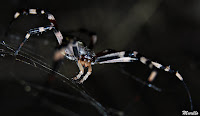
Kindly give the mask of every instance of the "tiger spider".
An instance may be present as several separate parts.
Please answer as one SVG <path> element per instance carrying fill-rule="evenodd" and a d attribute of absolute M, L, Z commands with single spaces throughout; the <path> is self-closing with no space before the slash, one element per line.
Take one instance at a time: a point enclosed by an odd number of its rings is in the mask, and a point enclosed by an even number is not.
<path fill-rule="evenodd" d="M 52 30 L 54 33 L 57 39 L 59 46 L 59 47 L 55 52 L 54 57 L 54 61 L 58 63 L 58 62 L 63 60 L 65 58 L 75 61 L 80 71 L 77 75 L 77 76 L 72 79 L 75 80 L 79 80 L 84 73 L 84 68 L 88 68 L 87 72 L 79 82 L 80 83 L 82 83 L 91 75 L 92 71 L 92 65 L 99 64 L 113 63 L 124 62 L 129 62 L 138 61 L 148 66 L 152 71 L 148 78 L 148 81 L 151 82 L 154 80 L 157 74 L 156 68 L 160 69 L 173 74 L 181 81 L 185 84 L 182 77 L 179 72 L 171 69 L 170 66 L 164 66 L 161 64 L 151 60 L 138 53 L 137 51 L 117 51 L 109 49 L 103 51 L 99 53 L 95 54 L 93 50 L 92 50 L 97 41 L 97 36 L 95 33 L 88 31 L 81 31 L 90 37 L 90 43 L 88 47 L 84 45 L 81 41 L 78 40 L 78 37 L 70 35 L 64 36 L 63 36 L 59 30 L 54 17 L 51 13 L 45 10 L 41 9 L 24 9 L 17 12 L 15 14 L 13 19 L 17 19 L 20 15 L 45 15 L 49 21 L 50 25 L 42 27 L 36 27 L 38 28 L 30 29 L 27 34 L 26 32 L 25 38 L 16 51 L 14 55 L 17 55 L 21 48 L 24 44 L 30 37 L 32 35 L 44 32 L 48 30 Z M 185 86 L 189 96 L 191 105 L 191 111 L 192 109 L 192 103 L 190 94 L 186 86 Z M 55 64 L 54 69 L 55 70 L 58 68 Z"/>

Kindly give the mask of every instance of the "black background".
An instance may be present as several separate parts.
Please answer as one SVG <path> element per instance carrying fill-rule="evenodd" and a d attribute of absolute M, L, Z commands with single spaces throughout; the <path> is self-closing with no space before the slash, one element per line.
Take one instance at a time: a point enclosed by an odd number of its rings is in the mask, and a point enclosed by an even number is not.
<path fill-rule="evenodd" d="M 12 24 L 7 37 L 5 34 L 7 28 L 14 14 L 18 9 L 25 8 L 42 8 L 50 10 L 55 17 L 58 25 L 61 32 L 83 28 L 94 31 L 98 34 L 98 41 L 94 50 L 96 53 L 108 48 L 119 50 L 136 50 L 148 58 L 165 65 L 171 65 L 172 68 L 179 70 L 188 86 L 192 96 L 194 106 L 194 110 L 199 111 L 200 105 L 199 95 L 200 83 L 199 73 L 200 63 L 199 47 L 200 39 L 200 1 L 196 0 L 124 0 L 98 0 L 50 0 L 46 1 L 28 0 L 7 0 L 0 3 L 0 31 L 1 41 L 3 40 L 9 45 L 16 47 L 20 44 L 23 39 L 26 32 L 31 28 L 48 25 L 49 23 L 45 17 L 41 16 L 22 16 Z M 112 108 L 118 111 L 123 111 L 125 116 L 161 115 L 165 116 L 172 115 L 181 115 L 183 110 L 190 110 L 190 105 L 187 94 L 182 83 L 173 75 L 160 70 L 154 84 L 164 90 L 162 92 L 158 92 L 141 84 L 120 72 L 120 66 L 123 65 L 124 69 L 133 75 L 146 81 L 151 71 L 145 66 L 140 63 L 126 63 L 99 65 L 93 66 L 93 73 L 85 83 L 79 86 L 86 90 L 90 95 L 108 109 Z M 90 105 L 71 100 L 65 97 L 62 97 L 48 93 L 33 95 L 33 93 L 24 91 L 24 87 L 15 81 L 14 77 L 44 86 L 48 74 L 33 67 L 19 62 L 15 62 L 13 59 L 1 58 L 0 63 L 0 112 L 2 116 L 15 115 L 19 116 L 24 115 L 76 115 L 100 115 L 95 108 Z M 22 50 L 26 51 L 28 50 L 38 55 L 43 56 L 42 60 L 46 61 L 51 66 L 54 48 L 57 45 L 55 37 L 51 31 L 38 36 L 33 36 L 25 45 Z M 66 60 L 60 69 L 61 73 L 70 78 L 74 77 L 78 73 L 78 69 L 75 63 L 70 61 Z M 51 87 L 66 93 L 72 90 L 57 77 Z M 88 38 L 83 37 L 83 40 L 86 44 Z M 59 105 L 59 109 L 54 107 Z M 40 93 L 40 91 L 34 90 Z"/>

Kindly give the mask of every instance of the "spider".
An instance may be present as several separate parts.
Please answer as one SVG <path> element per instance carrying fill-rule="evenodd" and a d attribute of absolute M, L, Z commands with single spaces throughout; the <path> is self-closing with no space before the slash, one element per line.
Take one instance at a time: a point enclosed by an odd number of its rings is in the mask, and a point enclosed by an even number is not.
<path fill-rule="evenodd" d="M 110 49 L 105 50 L 96 54 L 93 50 L 92 50 L 97 41 L 97 37 L 96 33 L 88 31 L 89 30 L 79 30 L 79 32 L 82 32 L 86 34 L 90 37 L 90 44 L 87 46 L 83 44 L 84 43 L 79 40 L 78 41 L 78 37 L 70 35 L 63 36 L 56 23 L 55 17 L 48 11 L 41 9 L 22 9 L 15 13 L 14 18 L 13 20 L 17 19 L 20 15 L 45 15 L 49 21 L 50 25 L 42 27 L 38 27 L 33 29 L 31 29 L 26 33 L 25 38 L 18 48 L 14 54 L 14 55 L 18 55 L 19 52 L 22 47 L 25 43 L 32 35 L 42 33 L 47 31 L 48 30 L 52 30 L 54 33 L 57 39 L 59 46 L 54 55 L 54 60 L 57 61 L 62 60 L 65 58 L 75 61 L 80 71 L 79 74 L 75 77 L 72 79 L 77 80 L 81 78 L 81 77 L 84 73 L 84 68 L 88 68 L 87 72 L 80 81 L 80 83 L 82 83 L 91 75 L 92 71 L 92 65 L 99 64 L 112 63 L 125 62 L 129 62 L 138 61 L 146 65 L 151 69 L 157 68 L 173 74 L 180 80 L 183 81 L 183 79 L 179 72 L 171 69 L 170 66 L 164 66 L 161 64 L 156 62 L 149 59 L 148 59 L 136 51 L 117 51 Z M 148 81 L 152 82 L 155 78 L 157 74 L 157 70 L 153 70 L 148 78 Z"/>
<path fill-rule="evenodd" d="M 164 66 L 161 64 L 157 62 L 151 60 L 145 57 L 136 51 L 116 51 L 111 49 L 103 50 L 103 51 L 96 54 L 93 50 L 93 48 L 97 41 L 97 34 L 93 32 L 91 32 L 87 30 L 79 30 L 78 32 L 84 33 L 85 34 L 90 37 L 90 44 L 87 46 L 82 43 L 77 36 L 69 35 L 64 36 L 58 28 L 55 18 L 49 11 L 41 9 L 22 9 L 15 13 L 13 21 L 19 17 L 21 15 L 42 15 L 46 16 L 50 23 L 51 24 L 43 27 L 39 27 L 32 29 L 31 29 L 26 33 L 25 38 L 18 48 L 15 52 L 14 55 L 18 55 L 19 52 L 22 47 L 25 43 L 32 35 L 41 33 L 52 30 L 54 34 L 55 35 L 59 45 L 58 49 L 55 51 L 54 56 L 55 65 L 54 66 L 54 70 L 57 70 L 59 66 L 58 67 L 59 62 L 66 58 L 68 59 L 76 62 L 78 67 L 80 71 L 73 79 L 74 80 L 80 80 L 79 83 L 81 84 L 91 75 L 92 71 L 92 65 L 101 64 L 112 63 L 127 62 L 131 62 L 138 61 L 148 66 L 152 71 L 148 77 L 148 81 L 151 82 L 156 78 L 157 73 L 156 69 L 160 69 L 170 73 L 176 76 L 179 80 L 183 82 L 186 89 L 188 93 L 191 105 L 191 110 L 193 110 L 192 102 L 190 94 L 188 89 L 184 82 L 182 77 L 178 71 L 174 70 L 169 66 Z M 84 71 L 87 67 L 87 74 L 86 72 L 84 76 Z"/>

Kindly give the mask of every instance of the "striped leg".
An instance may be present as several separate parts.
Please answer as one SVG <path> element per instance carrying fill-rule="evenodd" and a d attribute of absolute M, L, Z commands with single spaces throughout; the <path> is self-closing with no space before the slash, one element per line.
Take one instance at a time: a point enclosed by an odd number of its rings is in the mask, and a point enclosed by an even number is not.
<path fill-rule="evenodd" d="M 104 50 L 104 51 L 97 54 L 97 57 L 94 63 L 95 64 L 101 64 L 110 63 L 125 62 L 133 62 L 134 60 L 138 60 L 137 59 L 136 57 L 132 57 L 128 56 L 126 52 L 125 51 L 117 52 L 113 50 Z"/>
<path fill-rule="evenodd" d="M 175 71 L 170 68 L 170 66 L 166 66 L 166 67 L 156 62 L 152 61 L 151 60 L 146 58 L 138 53 L 139 52 L 133 51 L 128 51 L 114 52 L 116 51 L 109 53 L 111 52 L 105 52 L 109 50 L 106 50 L 99 54 L 104 54 L 102 55 L 97 57 L 97 59 L 96 59 L 94 64 L 100 64 L 109 63 L 126 62 L 133 62 L 135 60 L 139 61 L 144 64 L 149 66 L 149 68 L 153 69 L 154 67 L 165 71 L 170 73 L 175 74 L 175 76 L 179 78 L 179 80 L 183 81 L 183 80 L 182 76 L 177 72 L 179 71 Z M 157 74 L 158 73 L 154 70 L 153 70 L 150 75 L 148 79 L 150 82 L 153 81 Z"/>
<path fill-rule="evenodd" d="M 44 32 L 48 30 L 51 30 L 55 28 L 56 27 L 49 26 L 45 26 L 47 27 L 40 27 L 32 29 L 31 28 L 25 36 L 25 39 L 23 41 L 20 45 L 18 49 L 16 51 L 14 55 L 18 55 L 18 51 L 19 52 L 21 48 L 30 37 L 32 35 Z"/>
<path fill-rule="evenodd" d="M 106 50 L 98 54 L 97 57 L 94 63 L 92 64 L 101 64 L 108 63 L 125 62 L 131 62 L 135 60 L 139 61 L 144 64 L 148 66 L 149 66 L 150 69 L 153 69 L 154 67 L 165 71 L 173 74 L 182 82 L 187 92 L 190 102 L 191 111 L 193 111 L 193 107 L 191 95 L 189 90 L 182 77 L 178 71 L 173 70 L 169 67 L 171 66 L 164 66 L 159 63 L 152 61 L 151 60 L 146 58 L 137 52 L 135 51 L 125 51 L 117 52 L 113 50 Z M 148 79 L 150 82 L 153 81 L 157 74 L 158 73 L 154 70 L 153 70 L 150 75 Z"/>
<path fill-rule="evenodd" d="M 146 58 L 137 52 L 135 50 L 133 53 L 134 55 L 133 56 L 138 58 L 140 62 L 142 62 L 144 64 L 149 66 L 149 68 L 153 69 L 154 67 L 165 71 L 173 74 L 180 80 L 183 81 L 183 79 L 181 75 L 180 76 L 180 72 L 179 74 L 178 71 L 173 70 L 169 67 L 171 66 L 163 66 L 162 64 L 152 61 L 151 60 Z M 149 81 L 153 81 L 156 76 L 157 72 L 154 70 L 153 70 L 150 75 L 148 79 Z"/>
<path fill-rule="evenodd" d="M 53 31 L 56 37 L 59 44 L 59 46 L 62 42 L 63 37 L 61 33 L 58 29 L 58 27 L 56 23 L 56 21 L 53 15 L 49 12 L 45 10 L 41 9 L 22 9 L 15 13 L 14 18 L 10 24 L 21 15 L 45 15 L 49 21 L 51 26 L 51 27 L 55 27 Z"/>

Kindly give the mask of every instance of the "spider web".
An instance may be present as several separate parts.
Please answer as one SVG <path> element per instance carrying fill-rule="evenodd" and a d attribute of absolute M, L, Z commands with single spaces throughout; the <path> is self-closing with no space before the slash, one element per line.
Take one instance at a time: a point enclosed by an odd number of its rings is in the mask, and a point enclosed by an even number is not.
<path fill-rule="evenodd" d="M 79 102 L 88 104 L 95 108 L 98 112 L 100 114 L 104 116 L 106 116 L 112 114 L 123 116 L 124 112 L 116 110 L 112 108 L 106 108 L 103 106 L 91 96 L 87 93 L 83 86 L 77 85 L 76 82 L 75 82 L 58 71 L 59 72 L 54 71 L 49 64 L 39 58 L 42 58 L 44 58 L 43 57 L 33 53 L 30 51 L 27 53 L 22 50 L 19 55 L 15 56 L 14 55 L 15 51 L 13 47 L 7 44 L 3 41 L 0 45 L 1 45 L 0 54 L 3 59 L 7 58 L 11 58 L 16 61 L 27 65 L 33 67 L 46 73 L 49 74 L 53 71 L 55 72 L 56 76 L 56 78 L 58 78 L 63 81 L 62 82 L 80 95 L 82 96 L 80 97 L 76 95 L 72 95 L 61 91 L 36 84 L 17 77 L 15 74 L 11 74 L 11 75 L 17 82 L 23 86 L 24 86 L 25 90 L 29 92 L 31 91 L 32 93 L 31 89 L 35 89 L 37 91 L 47 92 L 55 95 L 65 97 L 65 98 Z M 121 66 L 120 72 L 124 74 L 145 86 L 152 88 L 157 91 L 159 92 L 163 91 L 161 89 L 150 83 L 148 83 L 138 78 L 127 72 Z M 48 103 L 48 106 L 55 110 L 62 109 L 64 109 L 67 114 L 67 115 L 78 115 L 78 114 L 68 109 L 64 108 L 57 104 L 53 103 L 52 104 L 49 100 L 45 99 L 46 100 L 42 100 L 46 103 Z M 35 57 L 40 57 L 38 58 Z M 62 113 L 65 114 L 66 114 L 66 113 Z"/>
<path fill-rule="evenodd" d="M 109 114 L 113 114 L 121 116 L 125 115 L 124 114 L 123 112 L 112 108 L 107 108 L 107 109 L 104 107 L 97 101 L 92 97 L 85 91 L 83 86 L 81 87 L 78 85 L 72 80 L 61 73 L 53 70 L 49 64 L 42 60 L 40 59 L 44 59 L 43 57 L 32 52 L 28 50 L 26 50 L 26 52 L 22 50 L 19 55 L 16 56 L 14 55 L 15 51 L 13 47 L 7 44 L 3 41 L 0 45 L 1 45 L 0 54 L 3 59 L 10 58 L 12 58 L 16 61 L 27 65 L 33 67 L 46 73 L 49 74 L 53 71 L 56 75 L 56 79 L 57 78 L 61 79 L 63 83 L 67 85 L 72 89 L 77 92 L 81 95 L 81 97 L 77 97 L 77 96 L 62 92 L 54 89 L 48 88 L 44 86 L 30 82 L 27 81 L 16 76 L 12 72 L 11 76 L 21 85 L 24 86 L 25 90 L 29 92 L 32 90 L 30 89 L 34 89 L 38 91 L 42 91 L 50 93 L 56 95 L 64 97 L 68 99 L 69 99 L 83 103 L 89 104 L 98 110 L 99 114 L 106 116 Z M 160 91 L 162 90 L 154 85 L 147 83 L 123 70 L 123 68 L 122 66 L 120 71 L 124 74 L 130 77 L 140 83 L 148 87 L 152 88 L 157 91 L 162 92 Z M 71 115 L 78 115 L 75 113 L 67 109 L 67 112 L 70 112 Z M 58 104 L 47 104 L 50 105 L 55 106 Z M 60 107 L 59 105 L 56 107 Z"/>
<path fill-rule="evenodd" d="M 12 75 L 15 79 L 17 81 L 22 85 L 26 87 L 27 89 L 31 87 L 32 88 L 34 88 L 40 91 L 44 91 L 55 94 L 57 95 L 66 97 L 73 100 L 89 104 L 96 108 L 101 115 L 106 116 L 108 115 L 108 111 L 97 101 L 88 94 L 87 93 L 86 91 L 81 88 L 74 82 L 67 77 L 62 74 L 58 72 L 55 72 L 56 76 L 57 77 L 62 80 L 67 85 L 72 89 L 80 94 L 83 97 L 78 97 L 52 89 L 46 88 L 37 84 L 35 84 L 26 81 L 17 77 L 13 74 Z M 50 74 L 53 70 L 49 67 L 51 66 L 41 60 L 29 55 L 29 54 L 22 51 L 21 52 L 18 56 L 14 56 L 14 49 L 3 41 L 4 42 L 0 43 L 1 46 L 5 47 L 5 49 L 0 49 L 0 51 L 1 57 L 6 58 L 11 57 L 15 57 L 16 62 L 17 61 L 33 67 Z M 60 77 L 62 78 L 59 78 Z"/>

